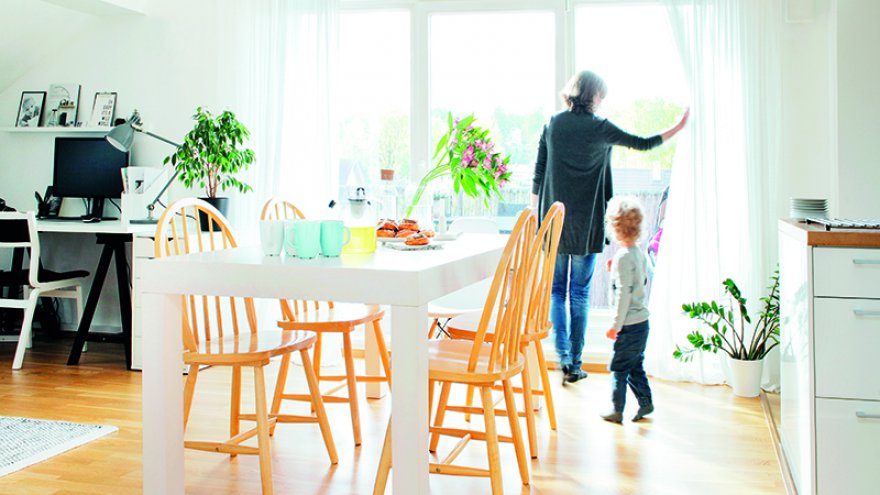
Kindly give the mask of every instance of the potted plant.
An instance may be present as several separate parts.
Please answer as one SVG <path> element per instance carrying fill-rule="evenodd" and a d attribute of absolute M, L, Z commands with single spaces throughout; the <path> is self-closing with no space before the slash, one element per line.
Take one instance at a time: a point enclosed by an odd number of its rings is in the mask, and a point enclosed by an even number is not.
<path fill-rule="evenodd" d="M 253 190 L 250 186 L 238 180 L 235 175 L 248 168 L 255 160 L 254 151 L 243 146 L 245 141 L 250 135 L 249 130 L 228 110 L 215 117 L 208 110 L 198 107 L 193 117 L 196 126 L 185 136 L 183 143 L 176 152 L 164 159 L 164 163 L 170 163 L 176 168 L 181 182 L 188 188 L 196 184 L 205 190 L 206 197 L 200 198 L 211 204 L 225 216 L 228 214 L 228 198 L 216 196 L 220 192 L 232 187 L 242 193 Z"/>
<path fill-rule="evenodd" d="M 728 297 L 729 305 L 719 304 L 715 301 L 685 304 L 681 307 L 688 316 L 705 324 L 712 331 L 707 336 L 697 330 L 687 336 L 691 348 L 676 348 L 672 355 L 680 361 L 689 362 L 697 352 L 702 351 L 717 353 L 720 349 L 726 354 L 730 373 L 729 379 L 735 395 L 746 397 L 756 397 L 760 392 L 760 384 L 764 357 L 779 344 L 779 274 L 777 270 L 772 277 L 768 296 L 761 298 L 762 306 L 757 322 L 753 326 L 750 338 L 747 330 L 752 323 L 746 304 L 746 300 L 733 280 L 729 278 L 723 282 L 724 292 Z"/>
<path fill-rule="evenodd" d="M 510 160 L 509 156 L 503 157 L 489 137 L 489 130 L 473 125 L 476 118 L 472 115 L 455 120 L 450 112 L 447 117 L 448 129 L 438 141 L 433 159 L 437 160 L 437 165 L 422 178 L 406 211 L 408 217 L 419 202 L 425 189 L 431 181 L 443 177 L 451 177 L 455 193 L 462 191 L 469 196 L 475 198 L 482 197 L 485 205 L 493 194 L 501 197 L 501 191 L 513 173 L 507 169 Z"/>

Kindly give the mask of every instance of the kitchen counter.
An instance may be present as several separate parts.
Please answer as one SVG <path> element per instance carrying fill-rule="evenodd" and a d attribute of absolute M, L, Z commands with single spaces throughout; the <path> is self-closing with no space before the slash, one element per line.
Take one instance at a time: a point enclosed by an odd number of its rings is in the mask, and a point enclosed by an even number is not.
<path fill-rule="evenodd" d="M 880 230 L 864 229 L 834 229 L 830 231 L 826 231 L 824 226 L 813 224 L 808 224 L 794 220 L 787 219 L 779 221 L 779 231 L 795 238 L 810 246 L 847 247 L 867 247 L 880 248 Z"/>

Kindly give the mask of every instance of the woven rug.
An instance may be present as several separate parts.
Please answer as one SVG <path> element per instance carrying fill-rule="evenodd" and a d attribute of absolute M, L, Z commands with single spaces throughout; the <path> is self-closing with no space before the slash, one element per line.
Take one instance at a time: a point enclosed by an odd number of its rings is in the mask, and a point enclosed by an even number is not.
<path fill-rule="evenodd" d="M 62 453 L 113 432 L 117 431 L 117 427 L 106 425 L 95 425 L 14 417 L 0 416 L 0 476 L 4 476 Z"/>

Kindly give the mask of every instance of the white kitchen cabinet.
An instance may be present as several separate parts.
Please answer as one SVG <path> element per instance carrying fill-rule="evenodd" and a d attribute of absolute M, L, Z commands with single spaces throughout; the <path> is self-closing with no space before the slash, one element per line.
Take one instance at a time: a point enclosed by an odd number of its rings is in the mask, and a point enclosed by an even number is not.
<path fill-rule="evenodd" d="M 779 223 L 781 339 L 781 440 L 799 495 L 875 495 L 880 485 L 880 375 L 877 371 L 877 351 L 880 347 L 880 231 L 825 231 L 820 227 L 784 220 Z"/>

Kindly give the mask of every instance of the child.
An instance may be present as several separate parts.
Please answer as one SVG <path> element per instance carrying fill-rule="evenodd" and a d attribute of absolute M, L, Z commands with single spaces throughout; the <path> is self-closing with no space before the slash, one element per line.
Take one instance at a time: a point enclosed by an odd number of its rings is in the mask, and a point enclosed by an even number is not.
<path fill-rule="evenodd" d="M 639 408 L 632 420 L 637 422 L 653 411 L 652 396 L 643 364 L 649 328 L 645 295 L 646 273 L 646 258 L 636 245 L 640 236 L 643 216 L 640 205 L 635 198 L 614 197 L 609 203 L 606 215 L 607 231 L 613 233 L 621 247 L 615 255 L 610 267 L 613 295 L 612 303 L 616 311 L 613 324 L 606 334 L 609 339 L 615 340 L 613 357 L 608 369 L 612 372 L 612 394 L 613 410 L 601 417 L 607 421 L 621 424 L 626 397 L 627 383 L 638 400 Z"/>

